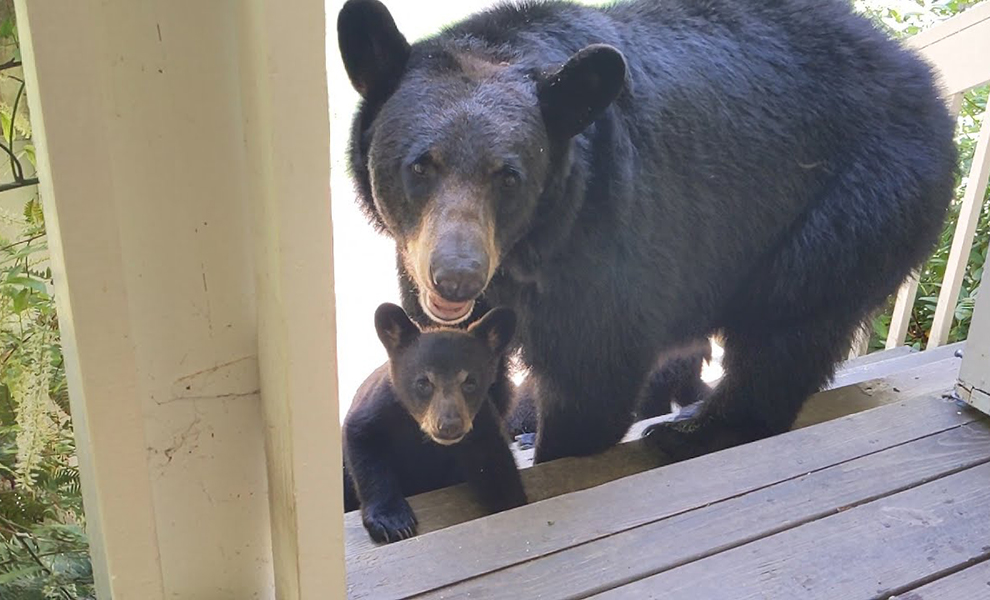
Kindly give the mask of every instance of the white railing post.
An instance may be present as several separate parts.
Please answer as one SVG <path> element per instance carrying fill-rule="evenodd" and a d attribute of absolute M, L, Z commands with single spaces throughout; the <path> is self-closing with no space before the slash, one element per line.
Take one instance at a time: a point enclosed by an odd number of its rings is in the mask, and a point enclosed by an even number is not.
<path fill-rule="evenodd" d="M 990 293 L 985 284 L 978 295 L 960 372 L 957 390 L 966 401 L 986 414 L 990 414 Z"/>
<path fill-rule="evenodd" d="M 324 4 L 322 0 L 193 2 L 82 0 L 64 3 L 17 0 L 16 6 L 38 162 L 95 577 L 100 600 L 162 600 L 172 598 L 338 599 L 345 596 L 339 418 L 336 392 L 334 306 L 329 197 L 329 143 Z"/>
<path fill-rule="evenodd" d="M 246 198 L 254 213 L 254 239 L 258 308 L 258 340 L 276 593 L 279 600 L 335 600 L 345 595 L 341 440 L 337 393 L 335 308 L 330 190 L 330 135 L 326 59 L 326 18 L 323 0 L 247 0 L 240 2 L 242 83 L 245 137 L 251 181 Z"/>
<path fill-rule="evenodd" d="M 928 348 L 934 348 L 945 344 L 948 340 L 958 298 L 961 288 L 981 211 L 990 173 L 990 119 L 985 114 L 982 124 L 958 218 L 934 317 Z"/>

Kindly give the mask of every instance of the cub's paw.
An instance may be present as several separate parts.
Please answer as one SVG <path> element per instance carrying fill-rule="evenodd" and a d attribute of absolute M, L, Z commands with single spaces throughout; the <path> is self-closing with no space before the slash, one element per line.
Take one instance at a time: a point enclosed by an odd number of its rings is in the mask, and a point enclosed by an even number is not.
<path fill-rule="evenodd" d="M 403 497 L 385 504 L 367 506 L 362 509 L 362 521 L 365 528 L 374 541 L 380 543 L 389 543 L 407 539 L 416 535 L 417 523 L 416 517 L 408 503 Z"/>

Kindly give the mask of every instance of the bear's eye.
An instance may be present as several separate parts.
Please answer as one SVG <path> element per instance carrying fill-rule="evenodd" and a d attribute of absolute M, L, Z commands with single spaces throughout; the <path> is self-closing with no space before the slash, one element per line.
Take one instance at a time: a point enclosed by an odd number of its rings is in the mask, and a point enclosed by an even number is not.
<path fill-rule="evenodd" d="M 497 174 L 497 181 L 501 188 L 509 190 L 517 188 L 521 182 L 521 175 L 517 170 L 511 167 L 503 167 Z"/>
<path fill-rule="evenodd" d="M 462 384 L 462 391 L 467 394 L 473 394 L 477 389 L 477 384 L 474 379 L 469 377 Z"/>
<path fill-rule="evenodd" d="M 424 154 L 411 163 L 409 167 L 413 175 L 420 178 L 424 178 L 430 174 L 433 168 L 430 157 L 426 154 Z"/>
<path fill-rule="evenodd" d="M 433 389 L 433 385 L 428 379 L 424 377 L 416 380 L 414 384 L 415 389 L 417 393 L 423 396 L 427 396 L 432 394 Z"/>

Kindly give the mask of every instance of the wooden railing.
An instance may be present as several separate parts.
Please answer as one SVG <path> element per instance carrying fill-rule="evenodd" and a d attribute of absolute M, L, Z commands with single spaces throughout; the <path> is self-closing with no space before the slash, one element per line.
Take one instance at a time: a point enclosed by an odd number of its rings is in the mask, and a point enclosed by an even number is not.
<path fill-rule="evenodd" d="M 910 38 L 906 43 L 917 50 L 937 68 L 948 104 L 953 114 L 958 114 L 965 92 L 990 80 L 990 2 L 985 2 L 950 20 L 941 25 Z M 972 247 L 990 175 L 990 118 L 984 117 L 959 211 L 958 219 L 938 299 L 927 347 L 934 348 L 947 343 L 955 315 L 955 310 Z M 918 288 L 919 280 L 916 273 L 904 283 L 896 296 L 885 346 L 890 349 L 905 343 Z M 863 336 L 857 342 L 854 353 L 865 353 L 868 336 Z"/>

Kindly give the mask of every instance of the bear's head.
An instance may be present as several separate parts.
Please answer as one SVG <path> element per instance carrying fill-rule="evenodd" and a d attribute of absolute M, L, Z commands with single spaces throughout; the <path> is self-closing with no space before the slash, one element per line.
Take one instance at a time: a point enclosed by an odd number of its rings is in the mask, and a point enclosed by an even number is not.
<path fill-rule="evenodd" d="M 377 0 L 348 0 L 338 16 L 338 38 L 343 61 L 350 80 L 363 99 L 351 138 L 351 165 L 368 214 L 396 241 L 401 261 L 417 286 L 421 308 L 437 323 L 451 326 L 468 318 L 474 305 L 512 248 L 532 230 L 540 215 L 540 201 L 552 175 L 554 157 L 566 156 L 571 140 L 601 116 L 623 90 L 626 79 L 626 59 L 610 45 L 590 45 L 553 64 L 542 64 L 542 58 L 518 55 L 507 43 L 496 48 L 472 35 L 443 35 L 411 46 L 398 30 L 388 10 Z"/>
<path fill-rule="evenodd" d="M 389 356 L 392 385 L 401 404 L 417 422 L 421 430 L 437 443 L 445 445 L 455 444 L 471 431 L 474 419 L 496 381 L 500 360 L 513 335 L 516 323 L 515 313 L 507 308 L 494 308 L 465 330 L 445 329 L 422 331 L 411 321 L 401 307 L 385 302 L 377 310 L 374 318 L 378 335 Z"/>

